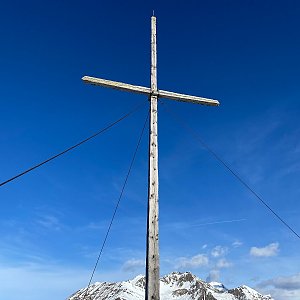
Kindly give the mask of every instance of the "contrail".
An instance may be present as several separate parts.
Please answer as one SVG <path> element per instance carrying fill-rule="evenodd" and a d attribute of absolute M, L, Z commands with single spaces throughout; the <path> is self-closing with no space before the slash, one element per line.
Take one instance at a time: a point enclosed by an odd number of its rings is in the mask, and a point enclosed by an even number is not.
<path fill-rule="evenodd" d="M 202 226 L 211 225 L 220 224 L 227 223 L 240 222 L 248 220 L 246 219 L 233 219 L 235 220 L 230 220 L 220 221 L 210 222 L 198 224 L 191 225 L 191 227 L 195 227 Z"/>

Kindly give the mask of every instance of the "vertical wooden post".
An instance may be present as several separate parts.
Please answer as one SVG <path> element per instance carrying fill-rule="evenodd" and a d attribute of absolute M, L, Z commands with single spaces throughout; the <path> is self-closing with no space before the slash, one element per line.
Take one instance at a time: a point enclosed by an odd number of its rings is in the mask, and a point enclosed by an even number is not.
<path fill-rule="evenodd" d="M 156 17 L 152 16 L 151 21 L 151 83 L 150 106 L 150 121 L 149 154 L 149 166 L 148 189 L 148 207 L 147 230 L 147 246 L 146 269 L 146 281 L 145 300 L 159 300 L 160 298 L 159 258 L 159 243 L 158 220 L 158 155 L 157 132 L 157 63 L 156 36 Z"/>
<path fill-rule="evenodd" d="M 152 15 L 151 20 L 151 88 L 140 86 L 98 78 L 87 76 L 82 77 L 84 82 L 96 85 L 127 91 L 149 95 L 150 104 L 149 149 L 149 163 L 148 186 L 148 204 L 147 227 L 147 242 L 146 265 L 146 279 L 145 300 L 160 300 L 159 258 L 159 241 L 158 218 L 158 145 L 157 118 L 157 103 L 158 97 L 167 98 L 173 100 L 195 103 L 209 105 L 219 105 L 219 102 L 216 100 L 171 92 L 162 90 L 158 92 L 157 85 L 157 58 L 156 35 L 156 17 Z"/>

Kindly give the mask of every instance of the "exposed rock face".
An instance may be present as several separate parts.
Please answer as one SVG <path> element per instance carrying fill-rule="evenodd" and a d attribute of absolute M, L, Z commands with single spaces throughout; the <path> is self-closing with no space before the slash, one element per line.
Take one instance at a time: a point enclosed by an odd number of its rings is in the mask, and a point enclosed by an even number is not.
<path fill-rule="evenodd" d="M 260 300 L 272 300 L 271 296 L 264 296 L 258 293 L 254 290 L 244 285 L 243 286 L 236 288 L 228 290 L 228 293 L 234 295 L 236 300 L 245 300 L 249 299 Z"/>
<path fill-rule="evenodd" d="M 161 278 L 160 283 L 160 299 L 163 300 L 274 300 L 270 295 L 265 296 L 246 286 L 243 286 L 228 290 L 225 288 L 223 284 L 215 282 L 208 283 L 200 279 L 188 272 L 182 273 L 174 272 Z M 78 291 L 68 298 L 68 300 L 144 300 L 145 276 L 140 275 L 132 280 L 116 283 L 98 282 L 90 286 L 88 290 L 85 288 Z"/>

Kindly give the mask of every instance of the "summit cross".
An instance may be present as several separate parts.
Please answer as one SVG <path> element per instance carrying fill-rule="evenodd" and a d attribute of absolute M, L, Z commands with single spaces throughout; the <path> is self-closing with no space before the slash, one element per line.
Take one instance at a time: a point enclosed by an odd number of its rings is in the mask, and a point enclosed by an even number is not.
<path fill-rule="evenodd" d="M 140 86 L 87 76 L 84 76 L 82 79 L 85 83 L 102 86 L 125 91 L 146 95 L 149 97 L 150 107 L 149 142 L 149 165 L 148 188 L 148 203 L 147 226 L 146 273 L 146 277 L 145 300 L 159 300 L 160 298 L 159 254 L 158 216 L 158 146 L 157 115 L 157 104 L 158 98 L 164 98 L 173 100 L 213 106 L 218 106 L 219 102 L 216 100 L 172 92 L 158 89 L 157 84 L 157 57 L 156 34 L 156 17 L 152 15 L 151 20 L 151 88 Z"/>

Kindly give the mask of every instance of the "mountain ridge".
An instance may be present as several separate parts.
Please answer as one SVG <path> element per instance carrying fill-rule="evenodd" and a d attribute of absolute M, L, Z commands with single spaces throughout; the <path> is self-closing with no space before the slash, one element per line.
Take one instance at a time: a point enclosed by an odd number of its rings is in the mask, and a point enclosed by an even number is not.
<path fill-rule="evenodd" d="M 181 272 L 173 272 L 160 278 L 160 296 L 161 300 L 275 300 L 269 295 L 263 295 L 248 286 L 244 285 L 231 289 L 227 289 L 222 283 L 216 282 L 211 282 L 209 283 L 201 279 L 189 272 L 179 273 Z M 96 282 L 89 287 L 86 295 L 85 300 L 144 300 L 145 288 L 145 277 L 142 275 L 138 275 L 134 279 L 120 282 Z M 83 300 L 86 292 L 87 288 L 83 288 L 71 295 L 67 300 Z"/>

